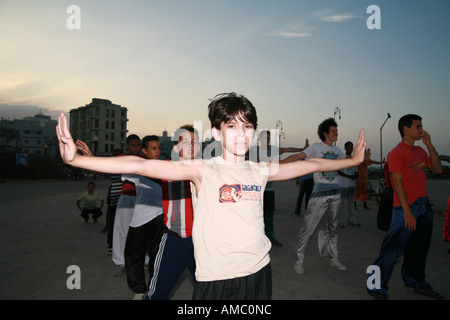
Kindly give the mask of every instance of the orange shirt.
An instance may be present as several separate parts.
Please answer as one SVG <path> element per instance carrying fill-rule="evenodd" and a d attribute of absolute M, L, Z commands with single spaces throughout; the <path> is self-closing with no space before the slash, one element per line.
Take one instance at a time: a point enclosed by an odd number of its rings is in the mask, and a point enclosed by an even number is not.
<path fill-rule="evenodd" d="M 359 165 L 358 166 L 358 177 L 356 181 L 362 181 L 360 182 L 367 181 L 368 181 L 368 167 L 374 162 L 370 159 L 366 160 L 365 160 Z"/>

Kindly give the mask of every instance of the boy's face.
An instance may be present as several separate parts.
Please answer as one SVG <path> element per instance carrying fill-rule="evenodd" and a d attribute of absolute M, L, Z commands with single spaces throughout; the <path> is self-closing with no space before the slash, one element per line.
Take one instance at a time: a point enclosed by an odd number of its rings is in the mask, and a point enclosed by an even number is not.
<path fill-rule="evenodd" d="M 128 150 L 131 155 L 136 155 L 136 157 L 139 153 L 139 149 L 140 151 L 141 144 L 140 140 L 134 139 L 133 139 L 126 145 Z"/>
<path fill-rule="evenodd" d="M 175 151 L 179 153 L 179 158 L 187 160 L 194 159 L 200 150 L 200 145 L 197 137 L 194 132 L 190 132 L 186 130 L 184 130 L 180 135 L 179 139 L 178 144 L 174 146 Z"/>
<path fill-rule="evenodd" d="M 236 118 L 226 123 L 222 122 L 220 126 L 220 137 L 214 138 L 217 140 L 221 140 L 222 144 L 223 154 L 224 159 L 231 161 L 233 161 L 236 156 L 241 157 L 245 156 L 253 139 L 255 134 L 255 130 L 253 124 L 248 122 L 244 122 L 238 118 Z M 231 157 L 227 159 L 226 156 Z"/>
<path fill-rule="evenodd" d="M 94 190 L 95 190 L 95 186 L 92 184 L 88 184 L 87 189 L 89 194 L 93 194 Z"/>
<path fill-rule="evenodd" d="M 334 142 L 337 141 L 338 136 L 338 132 L 337 127 L 334 126 L 330 126 L 329 131 L 328 133 L 324 133 L 325 138 L 326 136 L 326 141 Z"/>
<path fill-rule="evenodd" d="M 155 141 L 157 140 L 153 141 L 149 141 L 146 148 L 142 148 L 142 152 L 145 154 L 146 158 L 155 160 L 159 158 L 160 154 L 160 145 L 159 141 Z"/>
<path fill-rule="evenodd" d="M 353 144 L 351 143 L 349 143 L 344 146 L 344 147 L 346 151 L 346 155 L 351 155 L 353 151 Z"/>

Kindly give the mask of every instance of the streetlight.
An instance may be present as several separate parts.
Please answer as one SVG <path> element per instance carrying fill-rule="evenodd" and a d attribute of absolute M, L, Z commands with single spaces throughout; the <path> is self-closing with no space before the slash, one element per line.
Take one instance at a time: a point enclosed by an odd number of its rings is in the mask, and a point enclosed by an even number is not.
<path fill-rule="evenodd" d="M 339 107 L 335 107 L 334 112 L 334 120 L 336 120 L 336 114 L 340 115 L 339 116 L 339 119 L 341 119 L 341 111 Z M 336 145 L 336 141 L 334 141 L 333 144 Z"/>
<path fill-rule="evenodd" d="M 96 133 L 94 136 L 94 156 L 97 156 L 98 142 L 98 137 Z"/>
<path fill-rule="evenodd" d="M 341 111 L 339 107 L 336 107 L 334 110 L 334 119 L 336 119 L 336 114 L 340 115 L 339 116 L 339 119 L 341 119 Z"/>
<path fill-rule="evenodd" d="M 94 142 L 95 150 L 94 155 L 97 156 L 98 148 L 98 139 L 99 139 L 96 133 L 94 137 Z M 97 173 L 93 172 L 93 179 L 96 180 L 96 174 Z"/>
<path fill-rule="evenodd" d="M 285 138 L 285 135 L 283 131 L 283 124 L 281 120 L 278 120 L 276 124 L 276 128 L 278 135 L 278 145 L 280 145 L 281 137 Z"/>
<path fill-rule="evenodd" d="M 391 119 L 391 117 L 390 113 L 387 113 L 387 117 L 384 122 L 382 126 L 380 128 L 380 170 L 383 171 L 382 166 L 382 158 L 383 160 L 382 155 L 382 130 L 385 124 L 390 117 Z"/>

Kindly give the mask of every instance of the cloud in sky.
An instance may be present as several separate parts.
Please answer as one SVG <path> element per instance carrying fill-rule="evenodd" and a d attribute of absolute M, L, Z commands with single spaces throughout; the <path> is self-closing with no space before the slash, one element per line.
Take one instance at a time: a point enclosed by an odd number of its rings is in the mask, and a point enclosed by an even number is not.
<path fill-rule="evenodd" d="M 359 17 L 355 15 L 350 13 L 347 13 L 343 14 L 335 14 L 324 16 L 321 20 L 321 21 L 328 22 L 332 22 L 337 23 L 346 21 L 350 19 L 358 18 Z"/>
<path fill-rule="evenodd" d="M 277 31 L 273 31 L 275 32 L 270 32 L 269 35 L 277 36 L 283 38 L 299 38 L 310 37 L 311 35 L 311 33 L 307 32 L 291 32 Z"/>
<path fill-rule="evenodd" d="M 332 9 L 326 9 L 324 10 L 316 11 L 312 13 L 306 17 L 302 19 L 294 21 L 290 23 L 286 26 L 278 30 L 275 30 L 267 33 L 267 35 L 280 37 L 288 39 L 295 38 L 303 38 L 310 37 L 313 35 L 312 31 L 316 28 L 318 24 L 323 22 L 334 23 L 340 23 L 348 21 L 348 20 L 360 18 L 359 16 L 353 13 L 334 13 Z"/>
<path fill-rule="evenodd" d="M 308 18 L 303 18 L 305 19 L 300 19 L 292 21 L 281 28 L 273 30 L 267 33 L 267 35 L 272 36 L 284 38 L 301 38 L 310 37 L 314 28 L 308 23 Z"/>

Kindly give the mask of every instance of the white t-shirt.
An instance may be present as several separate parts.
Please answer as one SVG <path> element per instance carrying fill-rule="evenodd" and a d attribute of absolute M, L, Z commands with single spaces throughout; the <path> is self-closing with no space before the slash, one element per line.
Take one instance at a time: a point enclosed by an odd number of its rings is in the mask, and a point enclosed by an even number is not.
<path fill-rule="evenodd" d="M 270 262 L 269 252 L 271 244 L 264 231 L 263 206 L 263 195 L 269 172 L 266 164 L 247 161 L 241 164 L 234 164 L 226 162 L 222 157 L 217 157 L 203 161 L 203 171 L 201 188 L 198 193 L 198 198 L 194 198 L 197 194 L 193 189 L 192 194 L 195 204 L 195 216 L 193 230 L 194 253 L 196 262 L 196 280 L 201 281 L 211 281 L 222 280 L 246 276 L 256 273 Z"/>
<path fill-rule="evenodd" d="M 162 204 L 162 192 L 160 184 L 157 183 L 146 177 L 134 175 L 127 175 L 126 179 L 136 184 L 136 199 L 130 226 L 135 228 L 141 226 L 157 217 L 163 213 Z"/>
<path fill-rule="evenodd" d="M 346 157 L 345 153 L 343 153 L 336 145 L 329 146 L 322 142 L 311 144 L 304 152 L 308 158 L 338 159 L 342 159 Z M 314 172 L 314 187 L 313 192 L 319 192 L 328 191 L 332 190 L 339 189 L 339 184 L 337 171 L 330 171 L 326 172 Z"/>
<path fill-rule="evenodd" d="M 342 176 L 339 175 L 339 184 L 341 188 L 356 187 L 356 181 L 352 179 Z M 357 170 L 357 166 L 352 166 L 354 167 L 350 167 L 340 170 L 345 174 L 350 175 L 354 175 Z"/>

